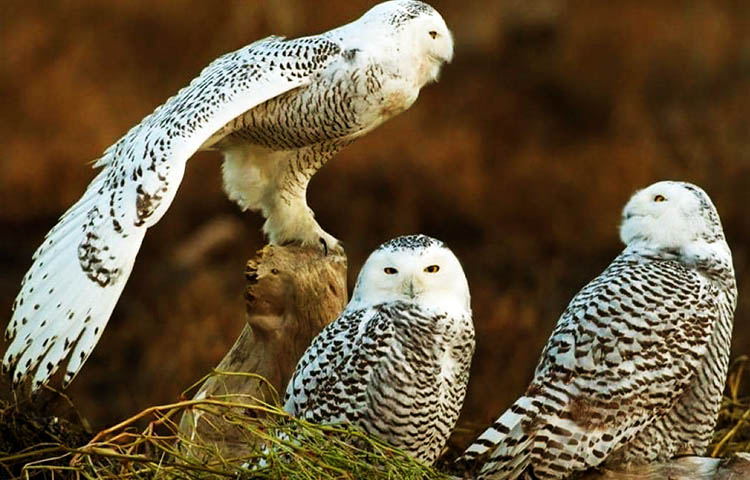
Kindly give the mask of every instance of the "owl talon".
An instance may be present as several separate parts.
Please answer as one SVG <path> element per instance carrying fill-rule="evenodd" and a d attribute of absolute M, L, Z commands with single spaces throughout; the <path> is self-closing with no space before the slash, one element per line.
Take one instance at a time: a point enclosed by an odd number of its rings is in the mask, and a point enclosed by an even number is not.
<path fill-rule="evenodd" d="M 319 241 L 322 245 L 323 246 L 324 256 L 327 256 L 329 251 L 327 243 L 324 238 L 320 237 Z"/>
<path fill-rule="evenodd" d="M 99 340 L 131 272 L 147 228 L 156 224 L 167 211 L 183 178 L 185 162 L 198 150 L 215 150 L 223 153 L 222 177 L 227 195 L 244 210 L 259 211 L 266 219 L 263 229 L 271 245 L 294 244 L 320 253 L 319 236 L 325 256 L 344 254 L 339 242 L 320 228 L 306 202 L 307 186 L 312 176 L 343 147 L 411 106 L 423 85 L 436 81 L 441 67 L 453 58 L 453 38 L 441 15 L 429 5 L 413 0 L 377 4 L 356 20 L 321 34 L 292 39 L 271 36 L 216 58 L 194 79 L 105 150 L 94 166 L 101 169 L 78 202 L 65 213 L 37 250 L 12 311 L 10 343 L 3 358 L 14 358 L 13 371 L 32 390 L 45 385 L 61 360 L 66 363 L 71 382 Z M 74 346 L 61 341 L 64 336 L 77 339 Z"/>

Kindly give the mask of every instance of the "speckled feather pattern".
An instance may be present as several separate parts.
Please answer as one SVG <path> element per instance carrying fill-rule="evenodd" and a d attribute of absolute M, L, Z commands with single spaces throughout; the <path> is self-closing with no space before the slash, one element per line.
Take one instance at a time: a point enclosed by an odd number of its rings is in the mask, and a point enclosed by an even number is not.
<path fill-rule="evenodd" d="M 319 335 L 300 361 L 286 391 L 285 409 L 293 415 L 318 423 L 350 423 L 401 448 L 414 457 L 429 464 L 435 462 L 446 442 L 458 417 L 465 393 L 474 346 L 474 333 L 470 315 L 454 317 L 407 301 L 376 305 L 371 308 L 346 311 Z M 447 353 L 454 360 L 447 364 L 441 360 Z"/>
<path fill-rule="evenodd" d="M 106 150 L 95 166 L 102 168 L 80 200 L 63 215 L 34 255 L 34 262 L 23 280 L 5 336 L 10 344 L 3 358 L 3 370 L 11 375 L 15 387 L 30 383 L 32 390 L 41 387 L 68 358 L 63 386 L 72 381 L 100 337 L 129 276 L 146 230 L 160 220 L 173 200 L 182 178 L 187 160 L 199 149 L 219 150 L 224 155 L 224 185 L 228 195 L 244 209 L 260 211 L 267 219 L 264 229 L 273 244 L 294 243 L 335 247 L 338 242 L 319 227 L 305 201 L 306 186 L 313 174 L 342 147 L 409 107 L 416 99 L 420 88 L 434 79 L 419 68 L 436 70 L 453 55 L 451 37 L 438 13 L 422 2 L 400 0 L 377 5 L 357 21 L 318 35 L 290 40 L 279 37 L 266 38 L 215 60 L 191 82 Z M 413 31 L 434 24 L 445 30 L 444 57 L 437 58 L 428 50 L 410 44 Z"/>
<path fill-rule="evenodd" d="M 445 247 L 444 243 L 431 237 L 424 235 L 404 235 L 393 239 L 381 245 L 378 250 L 388 251 L 392 252 L 409 251 L 434 247 Z"/>
<path fill-rule="evenodd" d="M 673 250 L 660 251 L 633 245 L 626 248 L 605 271 L 577 294 L 561 317 L 545 347 L 533 379 L 525 393 L 465 451 L 462 461 L 484 479 L 515 479 L 531 473 L 538 479 L 561 479 L 594 466 L 661 461 L 683 454 L 705 455 L 716 422 L 728 366 L 733 317 L 737 293 L 730 256 L 717 256 L 696 265 Z M 702 209 L 712 225 L 703 238 L 726 246 L 714 206 L 706 203 Z"/>

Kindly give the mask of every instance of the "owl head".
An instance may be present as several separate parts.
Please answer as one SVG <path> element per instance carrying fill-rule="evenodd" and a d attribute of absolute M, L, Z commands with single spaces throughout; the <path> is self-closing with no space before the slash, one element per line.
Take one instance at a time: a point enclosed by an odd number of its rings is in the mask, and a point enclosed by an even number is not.
<path fill-rule="evenodd" d="M 470 297 L 468 283 L 460 263 L 452 251 L 440 241 L 424 235 L 409 235 L 395 238 L 381 245 L 369 257 L 360 271 L 355 289 L 352 295 L 352 302 L 363 305 L 400 301 L 413 302 L 448 309 L 455 308 L 466 310 L 470 309 Z"/>
<path fill-rule="evenodd" d="M 626 245 L 639 244 L 654 250 L 672 251 L 685 253 L 697 249 L 725 245 L 725 240 L 719 216 L 709 196 L 700 188 L 690 183 L 673 181 L 662 181 L 653 184 L 635 193 L 626 205 L 623 211 L 620 232 L 621 239 Z"/>
<path fill-rule="evenodd" d="M 360 18 L 356 23 L 363 28 L 364 35 L 371 37 L 373 42 L 384 48 L 391 60 L 412 63 L 417 69 L 417 83 L 421 86 L 437 80 L 442 65 L 452 60 L 454 47 L 452 35 L 441 15 L 432 7 L 424 2 L 413 0 L 392 0 L 375 5 Z"/>

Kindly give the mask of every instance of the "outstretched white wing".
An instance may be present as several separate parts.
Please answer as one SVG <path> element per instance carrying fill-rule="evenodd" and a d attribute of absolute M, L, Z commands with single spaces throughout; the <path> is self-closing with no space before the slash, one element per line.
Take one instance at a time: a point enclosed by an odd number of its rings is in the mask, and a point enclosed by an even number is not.
<path fill-rule="evenodd" d="M 278 37 L 270 37 L 219 58 L 206 67 L 197 78 L 158 108 L 107 150 L 96 165 L 103 168 L 88 187 L 83 197 L 64 214 L 34 255 L 34 261 L 23 282 L 6 335 L 11 342 L 3 358 L 3 370 L 12 372 L 14 387 L 33 377 L 32 389 L 37 389 L 53 375 L 65 359 L 69 358 L 64 386 L 72 380 L 97 342 L 125 285 L 146 230 L 160 219 L 172 201 L 182 178 L 186 161 L 219 130 L 236 117 L 264 102 L 283 93 L 310 83 L 312 74 L 328 65 L 341 49 L 324 36 L 288 40 Z"/>

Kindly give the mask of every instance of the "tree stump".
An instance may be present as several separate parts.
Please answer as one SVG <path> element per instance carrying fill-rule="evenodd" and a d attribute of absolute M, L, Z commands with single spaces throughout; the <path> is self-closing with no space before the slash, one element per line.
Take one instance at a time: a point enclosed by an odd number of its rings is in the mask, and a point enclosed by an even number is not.
<path fill-rule="evenodd" d="M 345 254 L 325 254 L 317 249 L 288 246 L 275 246 L 267 245 L 252 259 L 248 261 L 245 274 L 246 282 L 246 325 L 233 346 L 216 368 L 217 372 L 243 372 L 255 374 L 266 379 L 268 384 L 253 376 L 219 374 L 209 377 L 201 386 L 193 399 L 243 394 L 243 399 L 234 399 L 239 402 L 253 403 L 251 399 L 270 400 L 274 393 L 269 386 L 282 395 L 298 361 L 315 336 L 343 310 L 347 302 L 346 272 L 347 266 Z M 190 440 L 189 445 L 216 448 L 223 458 L 240 458 L 252 448 L 241 428 L 228 422 L 219 414 L 187 410 L 180 421 L 180 431 Z M 188 447 L 188 453 L 197 457 L 207 450 Z"/>

